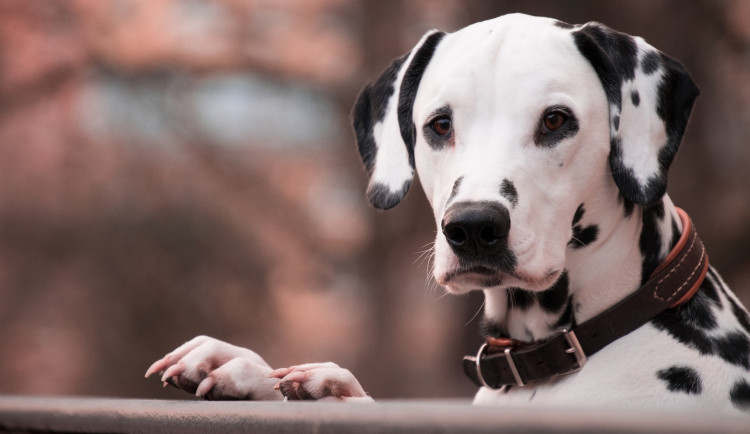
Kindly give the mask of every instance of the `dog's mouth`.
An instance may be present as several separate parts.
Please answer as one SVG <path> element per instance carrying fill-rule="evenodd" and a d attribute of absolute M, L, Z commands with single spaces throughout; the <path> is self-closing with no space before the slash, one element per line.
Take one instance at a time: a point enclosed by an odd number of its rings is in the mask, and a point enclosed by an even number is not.
<path fill-rule="evenodd" d="M 453 292 L 463 292 L 467 290 L 476 290 L 493 287 L 501 286 L 510 275 L 507 273 L 495 268 L 479 265 L 473 266 L 462 266 L 455 269 L 438 278 L 438 283 Z"/>
<path fill-rule="evenodd" d="M 472 275 L 479 277 L 490 278 L 500 278 L 503 272 L 499 270 L 484 266 L 470 266 L 468 267 L 461 267 L 446 274 L 443 278 L 441 284 L 443 283 L 447 284 L 457 278 Z"/>
<path fill-rule="evenodd" d="M 560 271 L 552 270 L 542 277 L 528 276 L 512 270 L 508 270 L 482 265 L 474 265 L 472 266 L 460 266 L 438 278 L 438 283 L 446 288 L 451 292 L 460 293 L 473 290 L 478 290 L 501 287 L 520 287 L 524 289 L 532 290 L 545 289 L 553 284 L 559 277 Z"/>

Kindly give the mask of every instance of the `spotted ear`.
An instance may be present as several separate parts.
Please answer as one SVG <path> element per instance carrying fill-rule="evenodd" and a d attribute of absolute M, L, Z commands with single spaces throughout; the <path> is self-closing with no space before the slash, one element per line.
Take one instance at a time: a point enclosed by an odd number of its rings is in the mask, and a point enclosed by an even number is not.
<path fill-rule="evenodd" d="M 667 173 L 679 146 L 695 99 L 699 94 L 699 90 L 681 64 L 652 47 L 642 39 L 624 34 L 597 23 L 588 23 L 572 31 L 578 49 L 590 62 L 598 75 L 606 93 L 609 103 L 611 148 L 609 160 L 614 179 L 624 198 L 637 204 L 648 205 L 658 201 L 667 191 Z"/>
<path fill-rule="evenodd" d="M 352 118 L 359 152 L 370 177 L 367 193 L 368 199 L 378 209 L 389 209 L 395 206 L 402 200 L 409 190 L 414 175 L 414 149 L 416 138 L 416 128 L 412 117 L 413 105 L 422 76 L 438 44 L 445 34 L 438 31 L 431 31 L 424 35 L 412 51 L 394 61 L 382 74 L 379 78 L 365 87 L 360 94 L 353 109 Z"/>

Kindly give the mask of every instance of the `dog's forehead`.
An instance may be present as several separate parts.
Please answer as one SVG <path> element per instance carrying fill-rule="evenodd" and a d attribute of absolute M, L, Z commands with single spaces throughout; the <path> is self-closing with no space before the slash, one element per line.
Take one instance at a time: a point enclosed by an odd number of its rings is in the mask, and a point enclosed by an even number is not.
<path fill-rule="evenodd" d="M 448 35 L 442 43 L 437 55 L 446 56 L 456 56 L 466 59 L 492 61 L 504 60 L 506 68 L 518 64 L 512 60 L 528 62 L 542 62 L 549 67 L 555 67 L 555 61 L 569 58 L 571 53 L 577 52 L 571 31 L 567 26 L 553 19 L 516 14 L 511 14 L 475 24 Z M 582 56 L 578 56 L 582 61 Z"/>
<path fill-rule="evenodd" d="M 511 14 L 475 24 L 448 35 L 441 41 L 427 70 L 422 85 L 430 88 L 429 93 L 463 94 L 464 98 L 458 97 L 452 99 L 464 99 L 468 96 L 475 101 L 483 95 L 499 90 L 498 86 L 540 93 L 551 91 L 550 87 L 567 86 L 571 83 L 581 83 L 581 74 L 590 74 L 588 78 L 596 80 L 592 66 L 582 55 L 576 46 L 570 27 L 553 19 L 516 14 Z M 466 91 L 479 93 L 476 95 L 465 95 Z"/>

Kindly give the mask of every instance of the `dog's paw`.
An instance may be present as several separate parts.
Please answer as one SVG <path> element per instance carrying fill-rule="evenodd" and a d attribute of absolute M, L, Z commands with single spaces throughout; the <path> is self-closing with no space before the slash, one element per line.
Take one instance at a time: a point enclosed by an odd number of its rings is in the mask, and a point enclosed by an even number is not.
<path fill-rule="evenodd" d="M 275 387 L 289 400 L 323 400 L 356 401 L 368 402 L 373 400 L 365 392 L 359 382 L 349 370 L 340 367 L 334 363 L 313 363 L 278 369 L 271 372 L 270 376 L 279 380 Z"/>
<path fill-rule="evenodd" d="M 184 344 L 150 366 L 145 374 L 146 378 L 155 373 L 159 373 L 165 386 L 170 385 L 209 400 L 230 400 L 234 399 L 253 400 L 277 400 L 282 399 L 281 393 L 273 388 L 277 381 L 269 377 L 272 369 L 259 355 L 250 350 L 232 345 L 206 336 L 198 336 Z"/>

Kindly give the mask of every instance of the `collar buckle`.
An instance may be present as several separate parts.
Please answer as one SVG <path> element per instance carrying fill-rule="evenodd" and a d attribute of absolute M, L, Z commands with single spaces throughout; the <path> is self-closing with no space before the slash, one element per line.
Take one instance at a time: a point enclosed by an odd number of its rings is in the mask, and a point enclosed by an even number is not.
<path fill-rule="evenodd" d="M 571 347 L 564 351 L 568 354 L 574 354 L 578 365 L 568 370 L 560 373 L 560 375 L 565 375 L 574 373 L 579 371 L 583 368 L 587 361 L 587 357 L 583 350 L 577 337 L 573 330 L 561 329 L 562 332 L 566 340 Z"/>
<path fill-rule="evenodd" d="M 481 361 L 486 349 L 489 347 L 489 343 L 483 343 L 480 347 L 475 357 L 475 364 L 477 377 L 482 386 L 488 389 L 499 389 L 505 387 L 503 386 L 499 388 L 493 387 L 487 383 L 482 372 Z"/>
<path fill-rule="evenodd" d="M 491 389 L 500 390 L 507 386 L 494 387 L 489 384 L 483 375 L 481 362 L 488 348 L 502 349 L 502 353 L 507 363 L 508 368 L 517 386 L 524 386 L 527 384 L 523 379 L 519 371 L 515 360 L 513 356 L 514 342 L 509 339 L 496 339 L 504 344 L 498 348 L 498 345 L 493 345 L 497 342 L 490 341 L 483 344 L 479 349 L 474 359 L 477 378 L 481 386 Z M 584 367 L 587 362 L 587 357 L 574 331 L 572 330 L 562 329 L 561 331 L 564 338 L 569 346 L 565 351 L 566 354 L 570 354 L 574 356 L 576 360 L 576 365 L 565 371 L 557 373 L 560 375 L 565 375 L 574 373 L 579 371 Z"/>
<path fill-rule="evenodd" d="M 494 387 L 487 383 L 482 372 L 481 362 L 487 347 L 494 346 L 491 342 L 487 342 L 481 345 L 475 357 L 475 364 L 477 377 L 482 386 L 489 389 L 499 390 L 503 390 L 508 386 L 504 385 L 498 387 Z M 526 385 L 521 377 L 511 353 L 512 346 L 505 346 L 503 351 L 509 367 L 516 381 L 517 385 L 522 386 Z"/>

